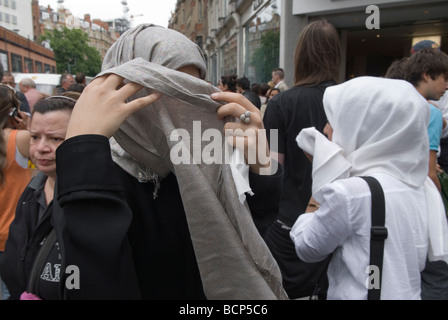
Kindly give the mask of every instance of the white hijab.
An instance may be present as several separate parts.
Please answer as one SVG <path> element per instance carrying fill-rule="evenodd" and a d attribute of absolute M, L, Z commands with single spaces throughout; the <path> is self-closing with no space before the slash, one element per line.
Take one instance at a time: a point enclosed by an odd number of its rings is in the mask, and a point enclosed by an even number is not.
<path fill-rule="evenodd" d="M 430 253 L 431 260 L 448 255 L 448 229 L 442 201 L 437 189 L 428 180 L 429 151 L 428 126 L 430 115 L 427 101 L 420 95 L 410 83 L 400 80 L 369 77 L 360 77 L 327 89 L 324 95 L 324 108 L 329 122 L 333 129 L 333 138 L 331 142 L 314 128 L 304 129 L 297 137 L 298 146 L 313 157 L 313 197 L 318 202 L 322 201 L 322 189 L 326 184 L 338 179 L 369 175 L 373 173 L 386 173 L 413 187 L 425 186 L 429 215 L 430 213 L 429 226 L 431 248 Z"/>

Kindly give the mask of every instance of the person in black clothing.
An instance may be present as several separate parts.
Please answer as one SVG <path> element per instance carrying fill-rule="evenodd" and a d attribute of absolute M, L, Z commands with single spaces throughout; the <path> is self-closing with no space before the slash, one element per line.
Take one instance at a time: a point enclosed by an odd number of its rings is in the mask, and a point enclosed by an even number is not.
<path fill-rule="evenodd" d="M 261 109 L 261 102 L 260 98 L 256 92 L 251 91 L 250 80 L 246 77 L 242 77 L 237 79 L 236 83 L 237 91 L 238 92 L 242 94 L 253 104 L 259 109 Z"/>
<path fill-rule="evenodd" d="M 157 129 L 153 123 L 163 115 L 163 124 L 170 120 L 170 116 L 183 119 L 196 111 L 209 122 L 222 120 L 228 117 L 238 117 L 247 111 L 251 111 L 249 124 L 233 122 L 225 123 L 225 128 L 251 128 L 257 131 L 263 127 L 260 113 L 248 100 L 236 93 L 219 93 L 211 99 L 204 94 L 187 94 L 185 89 L 210 88 L 206 81 L 199 80 L 205 76 L 205 64 L 196 45 L 175 31 L 153 26 L 139 26 L 124 34 L 109 51 L 136 50 L 131 54 L 124 54 L 120 56 L 145 55 L 149 44 L 160 50 L 160 57 L 154 49 L 150 59 L 162 59 L 155 63 L 141 59 L 120 62 L 118 67 L 107 69 L 88 85 L 79 99 L 71 118 L 65 142 L 57 149 L 57 213 L 52 217 L 61 244 L 62 260 L 61 271 L 72 265 L 78 266 L 81 273 L 80 289 L 71 290 L 61 286 L 64 299 L 205 299 L 216 297 L 216 292 L 206 288 L 204 283 L 215 282 L 216 291 L 226 287 L 225 292 L 218 292 L 218 296 L 239 297 L 240 292 L 245 291 L 252 297 L 259 297 L 259 292 L 251 287 L 229 287 L 230 278 L 240 279 L 245 270 L 224 275 L 225 281 L 219 280 L 234 257 L 223 255 L 216 260 L 215 253 L 223 250 L 219 244 L 212 247 L 196 238 L 224 236 L 228 238 L 235 236 L 235 230 L 220 230 L 216 228 L 214 207 L 219 207 L 222 203 L 213 201 L 209 213 L 192 209 L 202 222 L 199 229 L 191 225 L 191 206 L 196 207 L 196 202 L 207 201 L 204 192 L 209 192 L 210 187 L 198 191 L 190 186 L 204 178 L 198 175 L 189 177 L 186 188 L 181 170 L 195 170 L 193 165 L 176 165 L 164 161 L 171 171 L 162 179 L 144 182 L 116 160 L 112 135 L 119 143 L 119 132 L 131 121 L 141 121 L 136 128 L 140 136 Z M 237 231 L 245 237 L 250 237 L 256 230 L 259 238 L 273 221 L 277 209 L 282 173 L 281 169 L 272 175 L 263 176 L 258 174 L 264 165 L 252 162 L 248 174 L 254 196 L 246 198 L 255 229 L 247 224 Z M 200 104 L 191 109 L 184 99 L 207 103 L 221 101 L 226 103 L 210 112 L 202 113 Z M 163 70 L 162 96 L 144 87 L 158 82 L 158 70 Z M 275 263 L 267 247 L 259 240 L 256 245 L 271 268 Z M 138 76 L 130 72 L 126 79 L 134 77 L 142 84 L 130 81 L 124 82 L 125 77 L 107 71 L 124 72 L 137 69 Z M 215 264 L 210 272 L 203 272 L 204 261 L 226 261 L 225 265 Z M 219 178 L 222 184 L 226 178 L 223 164 L 205 168 L 218 168 L 222 174 Z M 172 85 L 168 91 L 165 87 L 178 79 L 188 80 L 182 85 Z M 184 113 L 164 113 L 180 104 Z M 211 254 L 206 256 L 197 248 L 205 245 Z M 262 270 L 270 278 L 277 277 L 275 273 L 268 269 Z M 185 193 L 196 195 L 194 202 L 184 198 Z M 186 56 L 185 51 L 192 54 L 191 60 L 181 63 Z M 150 158 L 153 154 L 145 150 L 141 159 Z M 231 189 L 219 189 L 218 193 L 231 194 Z M 132 38 L 134 46 L 127 46 L 128 36 Z M 237 198 L 226 204 L 231 209 Z M 106 55 L 104 64 L 108 65 L 110 56 Z M 157 75 L 146 81 L 151 72 Z M 246 146 L 252 142 L 243 137 Z M 244 276 L 238 284 L 248 281 Z M 113 53 L 110 61 L 117 62 Z M 143 141 L 148 144 L 151 135 Z M 136 153 L 128 158 L 140 156 Z M 167 138 L 159 137 L 157 142 Z M 167 57 L 167 52 L 175 57 Z"/>
<path fill-rule="evenodd" d="M 29 291 L 31 272 L 35 263 L 37 255 L 52 229 L 53 200 L 54 186 L 56 179 L 56 164 L 55 157 L 57 148 L 64 140 L 71 113 L 76 100 L 66 97 L 51 97 L 40 101 L 35 105 L 30 130 L 31 134 L 30 151 L 30 158 L 36 166 L 39 172 L 30 182 L 19 199 L 15 217 L 11 225 L 8 239 L 6 243 L 5 252 L 0 262 L 0 271 L 10 292 L 10 300 L 19 300 L 23 293 Z M 59 299 L 59 280 L 61 260 L 58 242 L 52 242 L 50 256 L 45 257 L 44 262 L 38 270 L 38 278 L 37 292 L 42 299 Z"/>
<path fill-rule="evenodd" d="M 274 150 L 271 145 L 271 154 L 273 158 L 277 158 L 284 168 L 283 192 L 281 197 L 277 219 L 267 232 L 265 239 L 279 265 L 282 272 L 284 286 L 290 298 L 299 298 L 313 295 L 316 283 L 324 275 L 324 288 L 320 293 L 325 293 L 325 275 L 326 261 L 318 264 L 307 264 L 300 261 L 295 252 L 294 245 L 289 236 L 289 231 L 300 214 L 306 211 L 311 196 L 312 180 L 312 165 L 298 145 L 296 139 L 301 130 L 305 128 L 314 127 L 322 133 L 327 121 L 323 105 L 323 96 L 326 88 L 337 83 L 339 78 L 340 54 L 340 44 L 337 32 L 333 26 L 326 21 L 322 20 L 313 22 L 306 26 L 301 33 L 295 51 L 295 86 L 288 90 L 281 92 L 269 100 L 263 120 L 269 137 L 271 129 L 278 129 L 278 149 Z"/>
<path fill-rule="evenodd" d="M 16 91 L 18 97 L 20 101 L 20 105 L 19 109 L 23 112 L 30 113 L 30 107 L 27 99 L 24 93 L 20 92 L 21 91 Z M 7 71 L 3 73 L 3 76 L 1 80 L 0 79 L 1 83 L 8 85 L 15 89 L 16 85 L 14 77 L 12 73 L 8 71 Z"/>

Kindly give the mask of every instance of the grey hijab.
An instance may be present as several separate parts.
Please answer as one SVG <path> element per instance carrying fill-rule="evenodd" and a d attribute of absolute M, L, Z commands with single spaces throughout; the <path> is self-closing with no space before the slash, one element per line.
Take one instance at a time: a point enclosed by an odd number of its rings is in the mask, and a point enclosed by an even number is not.
<path fill-rule="evenodd" d="M 201 121 L 201 134 L 208 129 L 218 129 L 223 133 L 224 122 L 217 119 L 216 110 L 221 105 L 210 98 L 210 94 L 219 90 L 203 80 L 206 74 L 205 58 L 198 46 L 176 31 L 152 25 L 141 25 L 124 33 L 108 52 L 105 58 L 101 75 L 113 73 L 144 86 L 132 99 L 148 94 L 154 90 L 163 93 L 162 99 L 132 116 L 124 123 L 111 141 L 115 162 L 141 181 L 153 180 L 156 184 L 172 171 L 176 175 L 201 276 L 205 293 L 208 299 L 257 299 L 261 300 L 288 299 L 282 285 L 281 275 L 277 264 L 255 227 L 247 204 L 240 203 L 230 168 L 228 164 L 194 164 L 190 153 L 191 164 L 174 165 L 170 159 L 170 150 L 179 142 L 169 140 L 174 129 L 185 129 L 193 136 L 193 121 Z M 195 65 L 200 71 L 202 80 L 176 70 L 187 65 Z M 210 142 L 205 140 L 201 146 L 203 150 Z"/>

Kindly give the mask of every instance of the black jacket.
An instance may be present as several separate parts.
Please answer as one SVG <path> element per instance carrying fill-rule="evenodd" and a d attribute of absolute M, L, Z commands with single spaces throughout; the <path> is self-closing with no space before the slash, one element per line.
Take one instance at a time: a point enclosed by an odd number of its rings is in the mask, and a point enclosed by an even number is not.
<path fill-rule="evenodd" d="M 40 221 L 38 221 L 39 205 L 38 201 L 36 197 L 36 192 L 44 186 L 46 179 L 44 174 L 40 173 L 32 179 L 20 197 L 17 208 L 15 217 L 10 226 L 9 236 L 6 244 L 4 253 L 0 261 L 0 273 L 11 295 L 10 299 L 15 300 L 19 299 L 21 294 L 26 290 L 34 260 L 41 246 L 41 243 L 52 229 L 51 222 L 51 217 L 52 205 L 50 203 Z"/>
<path fill-rule="evenodd" d="M 58 181 L 55 194 L 53 220 L 61 246 L 63 261 L 62 270 L 72 265 L 79 267 L 81 277 L 79 290 L 65 290 L 64 299 L 205 299 L 197 264 L 175 175 L 170 175 L 163 180 L 156 201 L 152 196 L 155 186 L 151 183 L 140 183 L 121 169 L 112 161 L 108 139 L 102 136 L 86 135 L 66 140 L 57 150 L 57 171 Z M 251 176 L 251 183 L 256 196 L 247 198 L 257 226 L 262 233 L 272 222 L 276 214 L 282 176 L 281 170 L 277 175 L 268 177 Z"/>

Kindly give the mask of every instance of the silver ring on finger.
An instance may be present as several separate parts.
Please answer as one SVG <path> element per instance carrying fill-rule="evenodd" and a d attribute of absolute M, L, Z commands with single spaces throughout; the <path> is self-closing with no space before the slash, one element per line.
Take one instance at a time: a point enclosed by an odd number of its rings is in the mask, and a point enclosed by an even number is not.
<path fill-rule="evenodd" d="M 250 111 L 247 111 L 241 115 L 240 118 L 241 122 L 243 122 L 247 124 L 249 124 L 251 121 L 251 117 L 250 119 L 251 113 Z"/>

